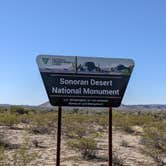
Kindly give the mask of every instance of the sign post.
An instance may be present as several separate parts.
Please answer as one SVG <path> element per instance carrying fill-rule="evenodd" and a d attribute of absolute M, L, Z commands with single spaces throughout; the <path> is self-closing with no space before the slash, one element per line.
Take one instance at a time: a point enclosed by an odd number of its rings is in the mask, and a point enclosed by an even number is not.
<path fill-rule="evenodd" d="M 60 156 L 61 142 L 61 121 L 62 109 L 60 105 L 58 108 L 58 119 L 57 134 L 57 155 L 56 162 L 56 166 L 60 166 Z"/>
<path fill-rule="evenodd" d="M 123 97 L 134 66 L 134 61 L 130 59 L 105 58 L 93 57 L 61 56 L 57 55 L 55 56 L 41 55 L 37 56 L 37 62 L 45 87 L 50 103 L 54 106 L 58 106 L 58 119 L 57 142 L 57 166 L 61 165 L 60 164 L 60 152 L 61 130 L 61 113 L 62 109 L 61 106 L 94 107 L 109 107 L 108 136 L 109 145 L 108 149 L 109 161 L 109 166 L 111 165 L 112 157 L 112 107 L 116 107 L 120 106 Z"/>
<path fill-rule="evenodd" d="M 108 166 L 111 166 L 112 164 L 112 107 L 109 107 L 109 108 L 108 112 L 109 110 L 108 115 Z"/>

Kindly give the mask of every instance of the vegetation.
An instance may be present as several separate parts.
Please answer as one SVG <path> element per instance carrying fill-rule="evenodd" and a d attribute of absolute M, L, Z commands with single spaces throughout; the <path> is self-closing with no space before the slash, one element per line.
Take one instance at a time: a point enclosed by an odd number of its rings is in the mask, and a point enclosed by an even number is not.
<path fill-rule="evenodd" d="M 97 143 L 93 137 L 83 138 L 85 137 L 72 141 L 69 141 L 68 144 L 68 146 L 77 151 L 81 153 L 81 154 L 84 159 L 92 159 L 96 157 L 97 145 Z"/>
<path fill-rule="evenodd" d="M 153 123 L 157 121 L 157 118 L 156 118 L 151 114 L 144 112 L 128 112 L 126 111 L 122 112 L 114 111 L 113 114 L 113 126 L 117 127 L 115 128 L 117 129 L 121 129 L 129 133 L 132 133 L 133 131 L 131 127 L 134 126 L 141 126 L 143 127 L 149 124 Z"/>
<path fill-rule="evenodd" d="M 6 154 L 5 148 L 1 146 L 0 149 L 0 166 L 27 166 L 31 165 L 32 161 L 35 165 L 36 161 L 35 161 L 39 156 L 40 155 L 36 152 L 32 152 L 34 153 L 28 151 L 29 147 L 29 145 L 27 141 L 27 139 L 25 139 L 25 141 L 22 145 L 21 147 L 16 150 L 10 155 L 7 153 Z"/>
<path fill-rule="evenodd" d="M 166 127 L 165 129 L 166 124 L 164 123 L 156 123 L 158 124 L 154 124 L 151 126 L 146 127 L 143 134 L 142 139 L 142 144 L 147 148 L 143 148 L 142 151 L 144 153 L 149 156 L 153 158 L 153 159 L 156 163 L 158 166 L 162 166 L 166 165 L 166 161 L 165 163 L 164 158 L 166 158 Z"/>
<path fill-rule="evenodd" d="M 125 165 L 123 160 L 118 154 L 116 151 L 113 151 L 112 158 L 112 165 L 115 166 L 124 166 Z"/>
<path fill-rule="evenodd" d="M 140 150 L 142 154 L 149 156 L 157 164 L 155 165 L 161 166 L 165 165 L 166 157 L 166 111 L 154 112 L 141 112 L 137 111 L 133 112 L 123 111 L 113 111 L 113 130 L 118 130 L 126 134 L 130 134 L 134 135 L 136 132 L 134 127 L 139 126 L 142 130 L 142 132 L 138 134 L 141 138 L 141 143 L 142 145 Z M 63 139 L 67 142 L 68 147 L 79 153 L 82 158 L 87 160 L 94 159 L 98 159 L 98 138 L 107 132 L 108 119 L 108 115 L 106 111 L 100 112 L 83 111 L 83 110 L 74 109 L 70 111 L 64 111 L 62 115 L 62 135 Z M 37 110 L 28 108 L 16 107 L 11 107 L 9 108 L 0 108 L 0 127 L 6 127 L 5 129 L 10 130 L 18 130 L 22 129 L 27 133 L 33 135 L 44 135 L 54 136 L 57 129 L 57 111 Z M 17 166 L 28 165 L 33 162 L 34 164 L 36 159 L 40 157 L 37 153 L 33 153 L 28 150 L 29 143 L 12 144 L 9 139 L 6 138 L 4 131 L 0 128 L 0 166 L 11 166 L 11 163 Z M 117 165 L 121 166 L 124 165 L 124 161 L 118 153 L 118 151 L 113 152 L 113 165 Z M 120 146 L 124 148 L 130 148 L 129 142 L 123 139 Z M 40 141 L 36 140 L 32 142 L 35 146 L 35 148 L 42 148 L 39 144 Z"/>

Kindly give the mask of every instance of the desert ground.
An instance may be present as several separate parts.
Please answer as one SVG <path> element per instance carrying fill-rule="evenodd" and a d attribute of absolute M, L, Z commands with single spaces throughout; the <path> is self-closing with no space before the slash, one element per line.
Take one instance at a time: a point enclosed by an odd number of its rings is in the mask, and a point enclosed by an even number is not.
<path fill-rule="evenodd" d="M 32 110 L 26 110 L 22 108 L 10 108 L 9 110 L 1 111 L 0 126 L 0 166 L 34 166 L 54 166 L 56 163 L 56 144 L 57 122 L 57 112 L 45 111 L 41 112 Z M 166 142 L 164 112 L 153 113 L 134 113 L 113 111 L 113 141 L 112 139 L 113 147 L 113 165 L 122 166 L 160 166 L 165 165 Z M 62 131 L 61 154 L 61 166 L 106 166 L 108 162 L 108 126 L 107 128 L 108 120 L 107 111 L 101 113 L 76 111 L 64 112 L 62 120 Z"/>

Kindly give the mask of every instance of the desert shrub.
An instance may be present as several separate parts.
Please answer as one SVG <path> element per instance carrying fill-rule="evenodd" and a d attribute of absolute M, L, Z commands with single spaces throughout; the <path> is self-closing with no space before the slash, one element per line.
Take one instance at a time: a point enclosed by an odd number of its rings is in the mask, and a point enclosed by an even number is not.
<path fill-rule="evenodd" d="M 0 113 L 3 113 L 8 111 L 8 108 L 4 107 L 0 107 Z"/>
<path fill-rule="evenodd" d="M 123 140 L 122 139 L 121 146 L 125 147 L 129 147 L 129 143 L 127 141 Z"/>
<path fill-rule="evenodd" d="M 4 148 L 0 146 L 0 166 L 10 166 L 8 163 L 8 157 L 5 153 L 5 149 Z"/>
<path fill-rule="evenodd" d="M 89 124 L 91 121 L 91 116 L 84 114 L 79 114 L 81 113 L 76 114 L 72 114 L 67 113 L 63 114 L 63 120 L 62 121 L 64 125 L 66 124 L 70 124 L 74 122 L 82 124 L 84 123 Z"/>
<path fill-rule="evenodd" d="M 0 148 L 4 148 L 2 149 L 9 147 L 10 146 L 10 142 L 9 144 L 8 139 L 7 141 L 2 133 L 0 133 Z"/>
<path fill-rule="evenodd" d="M 79 109 L 77 108 L 73 108 L 72 112 L 71 113 L 77 114 L 79 111 Z"/>
<path fill-rule="evenodd" d="M 7 113 L 1 113 L 0 118 L 0 123 L 1 125 L 5 125 L 11 127 L 15 124 L 18 124 L 19 122 L 19 118 L 15 115 L 17 114 L 12 114 L 9 112 L 5 112 Z"/>
<path fill-rule="evenodd" d="M 30 128 L 30 132 L 34 134 L 51 134 L 52 130 L 52 129 L 46 126 L 33 126 Z"/>
<path fill-rule="evenodd" d="M 25 140 L 22 146 L 18 149 L 12 152 L 11 154 L 5 153 L 5 149 L 2 147 L 0 147 L 0 166 L 27 166 L 31 165 L 31 163 L 35 164 L 36 163 L 35 161 L 39 156 L 40 155 L 36 152 L 30 152 L 28 151 L 29 147 L 28 139 L 25 139 Z"/>
<path fill-rule="evenodd" d="M 87 126 L 86 128 L 85 124 L 81 124 L 76 122 L 72 122 L 74 123 L 69 123 L 64 125 L 63 131 L 64 135 L 70 138 L 81 138 L 87 134 Z"/>
<path fill-rule="evenodd" d="M 128 121 L 124 121 L 124 123 L 122 123 L 121 129 L 126 132 L 129 133 L 129 134 L 134 132 L 133 128 L 132 130 L 132 126 Z"/>
<path fill-rule="evenodd" d="M 118 154 L 116 151 L 113 151 L 112 158 L 112 165 L 115 166 L 124 166 L 125 165 L 123 160 Z"/>
<path fill-rule="evenodd" d="M 4 148 L 7 146 L 8 142 L 5 138 L 4 133 L 2 132 L 0 132 L 0 148 Z M 1 150 L 2 150 L 3 149 L 1 149 Z"/>
<path fill-rule="evenodd" d="M 33 125 L 42 126 L 56 126 L 57 118 L 57 114 L 49 112 L 43 113 L 39 113 L 39 112 L 36 114 L 31 114 L 29 117 L 33 124 Z"/>
<path fill-rule="evenodd" d="M 93 115 L 88 115 L 80 114 L 66 114 L 68 113 L 64 114 L 62 124 L 63 129 L 62 130 L 64 135 L 70 138 L 79 138 L 77 139 L 84 137 L 88 135 L 96 135 L 97 133 L 96 129 L 95 127 L 97 122 L 95 121 L 98 121 L 98 117 Z"/>
<path fill-rule="evenodd" d="M 125 114 L 114 112 L 113 115 L 113 126 L 117 127 L 115 128 L 123 129 L 125 131 L 130 131 L 131 125 L 129 122 L 128 118 Z"/>
<path fill-rule="evenodd" d="M 28 109 L 23 108 L 25 107 L 15 106 L 11 106 L 10 109 L 10 113 L 22 114 L 20 115 L 24 114 L 28 114 L 29 113 Z"/>
<path fill-rule="evenodd" d="M 20 116 L 19 119 L 20 122 L 26 124 L 30 124 L 32 122 L 31 117 L 33 115 L 26 114 L 24 114 Z"/>
<path fill-rule="evenodd" d="M 92 159 L 96 157 L 97 144 L 94 138 L 92 137 L 85 137 L 87 138 L 82 138 L 75 140 L 70 141 L 68 142 L 68 146 L 77 151 L 81 153 L 82 157 L 85 159 Z"/>
<path fill-rule="evenodd" d="M 28 146 L 29 145 L 26 144 L 22 145 L 20 149 L 16 150 L 16 151 L 12 156 L 12 162 L 13 160 L 12 164 L 15 166 L 28 166 L 38 158 L 40 156 L 35 152 L 29 152 L 28 150 Z"/>
<path fill-rule="evenodd" d="M 163 125 L 161 124 L 155 124 L 155 127 L 148 127 L 144 129 L 144 134 L 142 136 L 142 141 L 141 139 L 142 144 L 146 147 L 141 149 L 143 153 L 153 158 L 153 159 L 156 163 L 159 166 L 164 166 L 166 164 L 163 159 L 166 157 L 166 132 L 165 128 L 161 127 Z"/>
<path fill-rule="evenodd" d="M 113 127 L 114 125 L 117 129 L 121 129 L 129 133 L 133 133 L 132 126 L 139 125 L 137 126 L 141 126 L 143 127 L 155 122 L 157 120 L 152 116 L 151 115 L 151 114 L 135 112 L 136 113 L 132 113 L 125 111 L 127 112 L 121 112 L 113 111 Z"/>
<path fill-rule="evenodd" d="M 119 118 L 117 123 L 116 121 L 116 126 L 113 122 L 113 125 L 117 128 L 122 130 L 128 133 L 133 133 L 134 131 L 132 129 L 132 125 L 129 120 L 127 116 L 126 118 L 120 119 Z"/>
<path fill-rule="evenodd" d="M 50 133 L 56 129 L 57 122 L 56 124 L 57 120 L 57 114 L 49 112 L 45 112 L 47 113 L 40 113 L 29 115 L 29 118 L 31 122 L 30 132 L 34 133 L 35 134 L 52 134 Z"/>
<path fill-rule="evenodd" d="M 101 116 L 98 120 L 98 124 L 104 128 L 105 130 L 107 128 L 108 124 L 108 117 L 107 116 L 99 115 Z"/>
<path fill-rule="evenodd" d="M 91 159 L 96 157 L 97 147 L 97 143 L 95 139 L 97 136 L 98 138 L 98 132 L 97 132 L 95 127 L 100 117 L 93 114 L 87 114 L 77 113 L 73 114 L 65 113 L 63 116 L 63 131 L 64 135 L 68 137 L 71 140 L 67 143 L 69 147 L 77 151 L 78 152 L 80 152 L 81 156 L 85 159 Z"/>
<path fill-rule="evenodd" d="M 14 144 L 10 143 L 8 139 L 5 137 L 5 133 L 4 132 L 0 132 L 0 148 L 7 149 L 17 149 L 21 146 L 17 144 Z"/>
<path fill-rule="evenodd" d="M 33 144 L 35 148 L 45 148 L 47 147 L 40 144 L 44 141 L 40 141 L 36 139 L 34 139 L 33 141 L 32 139 L 32 144 Z"/>

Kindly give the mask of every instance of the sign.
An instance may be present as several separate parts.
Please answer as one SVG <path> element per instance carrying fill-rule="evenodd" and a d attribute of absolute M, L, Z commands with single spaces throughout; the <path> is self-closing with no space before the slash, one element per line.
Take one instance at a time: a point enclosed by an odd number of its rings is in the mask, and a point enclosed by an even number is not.
<path fill-rule="evenodd" d="M 70 106 L 102 107 L 117 107 L 120 105 L 125 91 L 131 74 L 134 66 L 133 60 L 129 59 L 104 58 L 89 57 L 67 56 L 57 56 L 39 55 L 37 58 L 37 62 L 48 96 L 50 103 L 54 106 Z"/>

